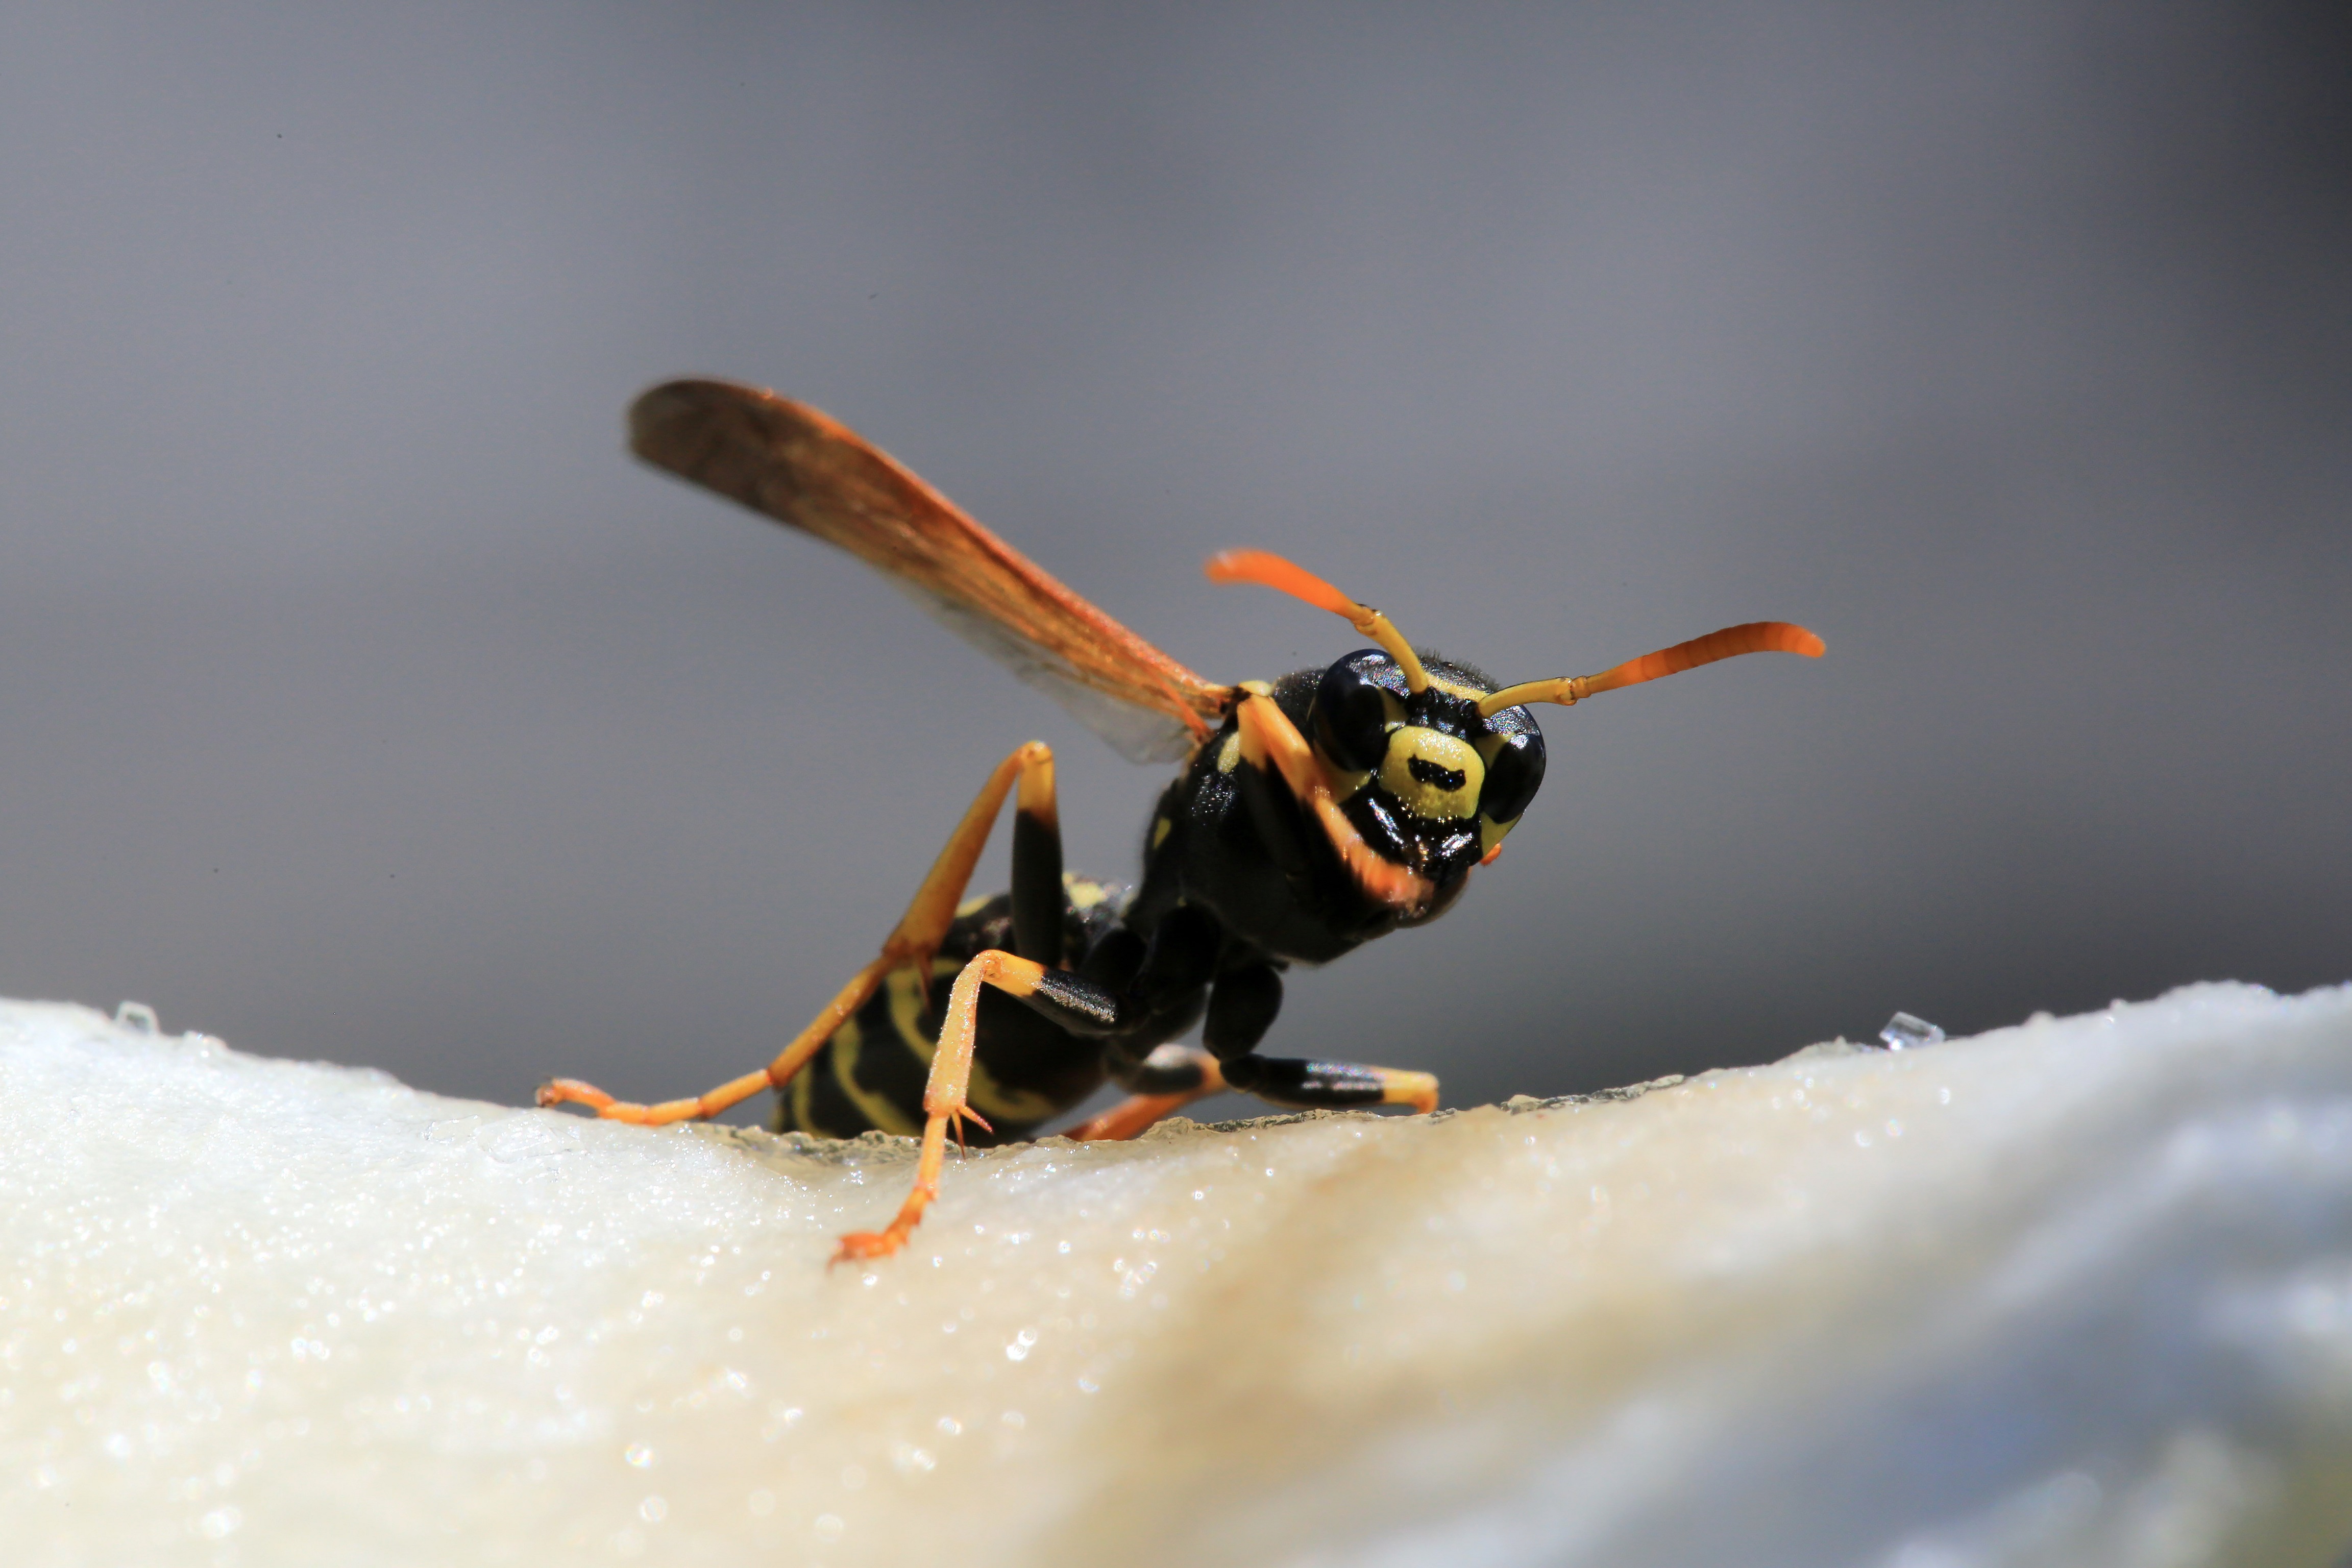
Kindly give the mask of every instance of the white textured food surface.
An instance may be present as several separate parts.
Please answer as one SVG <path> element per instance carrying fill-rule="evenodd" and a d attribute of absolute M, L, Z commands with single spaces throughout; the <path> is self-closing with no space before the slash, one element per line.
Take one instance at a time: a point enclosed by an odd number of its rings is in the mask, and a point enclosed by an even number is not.
<path fill-rule="evenodd" d="M 564 1563 L 1571 1564 L 1643 1565 L 2335 1564 L 2352 1543 L 2352 994 L 2214 987 L 1897 1054 L 1833 1047 L 1612 1100 L 1407 1120 L 1344 1117 L 1162 1132 L 1127 1147 L 1045 1142 L 964 1160 L 907 1255 L 827 1273 L 830 1237 L 887 1217 L 911 1168 L 899 1145 L 814 1145 L 702 1129 L 647 1130 L 436 1098 L 364 1071 L 245 1057 L 211 1039 L 146 1035 L 73 1006 L 0 1004 L 0 1551 L 10 1564 Z"/>

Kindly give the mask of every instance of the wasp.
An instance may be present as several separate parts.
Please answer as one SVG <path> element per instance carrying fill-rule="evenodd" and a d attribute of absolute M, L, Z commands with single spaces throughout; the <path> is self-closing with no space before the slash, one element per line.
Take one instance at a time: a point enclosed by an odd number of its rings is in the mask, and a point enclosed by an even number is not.
<path fill-rule="evenodd" d="M 1438 1081 L 1427 1071 L 1260 1054 L 1291 964 L 1324 964 L 1376 938 L 1435 919 L 1460 898 L 1474 868 L 1493 862 L 1543 782 L 1547 751 L 1530 705 L 1564 705 L 1738 655 L 1774 650 L 1818 658 L 1822 640 L 1788 622 L 1737 625 L 1588 676 L 1508 684 L 1409 644 L 1389 617 L 1277 555 L 1237 549 L 1207 563 L 1212 581 L 1263 584 L 1341 617 L 1372 645 L 1272 681 L 1215 685 L 1174 661 L 1051 577 L 872 444 L 819 411 L 747 385 L 687 379 L 649 389 L 630 408 L 630 446 L 643 460 L 861 556 L 964 637 L 1053 696 L 1133 761 L 1182 763 L 1149 818 L 1139 883 L 1118 888 L 1064 872 L 1051 750 L 1033 741 L 998 763 L 879 951 L 767 1065 L 695 1098 L 639 1105 L 568 1078 L 541 1087 L 540 1104 L 579 1103 L 609 1119 L 650 1125 L 711 1116 L 761 1091 L 777 1090 L 776 1129 L 844 1137 L 872 1129 L 922 1137 L 913 1189 L 883 1229 L 843 1237 L 835 1261 L 886 1257 L 902 1248 L 938 1193 L 950 1129 L 961 1145 L 1021 1140 L 1114 1079 L 1129 1097 L 1071 1135 L 1129 1138 L 1195 1099 L 1229 1088 L 1289 1108 L 1437 1107 Z M 966 903 L 968 879 L 1008 795 L 1014 800 L 1009 892 Z"/>

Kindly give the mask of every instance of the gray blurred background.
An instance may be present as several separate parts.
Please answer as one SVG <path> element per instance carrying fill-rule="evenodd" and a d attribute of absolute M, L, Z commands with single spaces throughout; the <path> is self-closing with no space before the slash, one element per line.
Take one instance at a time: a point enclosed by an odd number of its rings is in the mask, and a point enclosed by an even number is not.
<path fill-rule="evenodd" d="M 1516 679 L 1582 672 L 1729 622 L 1782 616 L 1823 633 L 1827 660 L 1749 659 L 1547 716 L 1551 777 L 1508 849 L 1447 920 L 1295 979 L 1274 1047 L 1433 1068 L 1455 1104 L 1767 1058 L 1908 1009 L 1958 1033 L 2226 976 L 2291 989 L 2352 978 L 2352 94 L 2342 7 L 1854 5 L 1536 6 L 179 5 L 46 0 L 11 7 L 0 59 L 0 993 L 151 1005 L 251 1050 L 377 1064 L 418 1085 L 518 1103 L 555 1070 L 641 1098 L 692 1092 L 761 1061 L 877 944 L 991 763 L 1031 736 L 1057 747 L 1072 863 L 1124 876 L 1161 772 L 1128 766 L 1041 697 L 972 658 L 856 563 L 634 466 L 620 448 L 620 411 L 650 381 L 701 372 L 771 384 L 845 418 L 1142 635 L 1223 680 L 1328 662 L 1360 640 L 1330 616 L 1199 575 L 1217 547 L 1273 547 L 1391 611 L 1412 637 Z"/>

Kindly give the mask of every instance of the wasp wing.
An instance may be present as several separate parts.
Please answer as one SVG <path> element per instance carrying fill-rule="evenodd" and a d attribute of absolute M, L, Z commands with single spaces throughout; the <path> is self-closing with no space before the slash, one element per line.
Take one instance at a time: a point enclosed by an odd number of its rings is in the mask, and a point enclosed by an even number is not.
<path fill-rule="evenodd" d="M 1234 689 L 1207 682 L 1102 613 L 973 521 L 888 456 L 827 415 L 762 390 L 713 380 L 684 380 L 656 386 L 638 397 L 629 413 L 631 447 L 645 460 L 847 550 L 882 571 L 950 629 L 1050 695 L 1132 761 L 1180 759 L 1220 721 L 1234 700 Z"/>

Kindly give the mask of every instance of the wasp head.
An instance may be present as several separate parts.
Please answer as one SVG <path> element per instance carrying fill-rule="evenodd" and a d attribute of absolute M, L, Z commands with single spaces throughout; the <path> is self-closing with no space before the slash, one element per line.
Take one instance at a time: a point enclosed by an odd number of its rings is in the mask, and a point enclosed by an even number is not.
<path fill-rule="evenodd" d="M 1374 854 L 1413 873 L 1437 889 L 1432 910 L 1446 902 L 1473 866 L 1492 858 L 1538 789 L 1547 765 L 1543 737 L 1526 708 L 1514 705 L 1486 716 L 1478 705 L 1495 684 L 1475 669 L 1423 654 L 1418 657 L 1424 680 L 1416 691 L 1405 668 L 1384 650 L 1370 647 L 1349 655 L 1328 668 L 1318 684 L 1306 731 L 1343 813 Z"/>
<path fill-rule="evenodd" d="M 1643 655 L 1593 676 L 1543 679 L 1501 688 L 1475 671 L 1414 650 L 1387 616 L 1279 556 L 1245 550 L 1223 552 L 1206 565 L 1212 581 L 1258 583 L 1342 616 L 1380 646 L 1351 654 L 1325 670 L 1313 698 L 1306 736 L 1289 735 L 1295 765 L 1292 788 L 1322 802 L 1327 833 L 1362 890 L 1416 921 L 1433 917 L 1458 893 L 1471 867 L 1493 857 L 1540 784 L 1545 763 L 1543 742 L 1525 705 L 1538 701 L 1570 706 L 1591 696 L 1744 654 L 1777 651 L 1819 658 L 1822 639 L 1803 626 L 1783 622 L 1748 622 Z"/>

